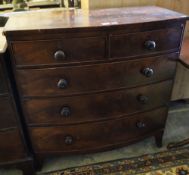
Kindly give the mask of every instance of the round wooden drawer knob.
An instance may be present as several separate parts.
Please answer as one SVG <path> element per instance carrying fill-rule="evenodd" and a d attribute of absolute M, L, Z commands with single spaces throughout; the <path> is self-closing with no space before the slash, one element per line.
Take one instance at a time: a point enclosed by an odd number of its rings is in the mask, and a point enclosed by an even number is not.
<path fill-rule="evenodd" d="M 137 128 L 142 129 L 146 127 L 146 124 L 143 122 L 137 122 L 136 124 Z"/>
<path fill-rule="evenodd" d="M 57 87 L 61 89 L 66 89 L 68 86 L 68 81 L 65 79 L 60 79 L 57 84 Z"/>
<path fill-rule="evenodd" d="M 66 58 L 65 52 L 61 50 L 59 50 L 55 52 L 54 55 L 55 60 L 65 60 Z"/>
<path fill-rule="evenodd" d="M 148 97 L 143 95 L 139 95 L 137 98 L 140 103 L 144 104 L 148 103 L 149 99 Z"/>
<path fill-rule="evenodd" d="M 153 69 L 149 68 L 146 68 L 142 70 L 143 75 L 147 77 L 151 77 L 155 74 L 154 73 Z"/>
<path fill-rule="evenodd" d="M 62 115 L 60 116 L 66 117 L 70 117 L 71 115 L 71 111 L 70 107 L 68 107 L 66 106 L 62 108 L 60 114 Z"/>
<path fill-rule="evenodd" d="M 66 136 L 64 140 L 64 141 L 66 145 L 70 145 L 73 144 L 73 137 L 71 136 Z"/>
<path fill-rule="evenodd" d="M 156 42 L 154 41 L 148 40 L 150 41 L 146 41 L 145 44 L 146 49 L 150 50 L 154 50 L 156 47 Z"/>

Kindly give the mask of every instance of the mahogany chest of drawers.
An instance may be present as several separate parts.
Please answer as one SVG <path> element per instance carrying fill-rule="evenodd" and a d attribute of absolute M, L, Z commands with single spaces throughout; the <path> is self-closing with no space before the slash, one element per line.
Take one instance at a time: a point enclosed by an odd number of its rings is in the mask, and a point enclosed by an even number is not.
<path fill-rule="evenodd" d="M 157 7 L 136 7 L 132 8 L 109 9 L 88 11 L 76 10 L 51 10 L 32 12 L 28 12 L 24 15 L 20 14 L 12 17 L 7 24 L 5 31 L 8 41 L 12 65 L 19 93 L 21 104 L 34 153 L 38 156 L 47 156 L 57 154 L 71 154 L 105 150 L 129 144 L 149 136 L 155 136 L 157 145 L 161 147 L 163 132 L 165 127 L 169 102 L 176 68 L 176 62 L 179 56 L 185 24 L 188 17 L 178 13 Z"/>
<path fill-rule="evenodd" d="M 33 170 L 33 162 L 31 154 L 29 151 L 25 138 L 20 120 L 20 118 L 15 102 L 12 89 L 10 83 L 9 74 L 6 67 L 5 59 L 8 59 L 7 53 L 3 54 L 0 54 L 0 168 L 16 168 L 21 169 L 23 170 L 25 175 L 27 175 L 32 174 Z"/>

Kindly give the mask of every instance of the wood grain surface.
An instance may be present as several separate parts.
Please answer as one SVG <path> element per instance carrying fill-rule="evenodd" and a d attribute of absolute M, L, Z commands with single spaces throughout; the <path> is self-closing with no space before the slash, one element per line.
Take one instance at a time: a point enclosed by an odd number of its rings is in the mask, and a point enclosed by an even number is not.
<path fill-rule="evenodd" d="M 109 0 L 105 1 L 99 0 L 81 0 L 82 8 L 85 9 L 92 9 L 111 8 L 121 7 L 140 6 L 146 6 L 150 5 L 154 6 L 158 6 L 173 10 L 177 11 L 184 14 L 189 15 L 189 2 L 186 0 L 115 0 Z M 187 24 L 186 31 L 186 35 L 189 36 L 189 24 Z"/>
<path fill-rule="evenodd" d="M 21 93 L 23 97 L 47 97 L 68 96 L 72 96 L 74 95 L 98 92 L 123 88 L 129 88 L 138 86 L 157 82 L 173 78 L 175 73 L 176 63 L 177 54 L 171 54 L 169 55 L 163 56 L 136 60 L 130 61 L 110 63 L 108 64 L 102 64 L 82 66 L 64 67 L 41 69 L 19 69 L 16 73 Z M 154 75 L 150 77 L 146 77 L 142 72 L 146 68 L 150 68 L 154 71 Z M 57 83 L 61 80 L 65 80 L 68 84 L 66 88 L 59 88 Z M 166 68 L 169 67 L 169 69 Z"/>
<path fill-rule="evenodd" d="M 91 124 L 81 124 L 72 126 L 72 125 L 63 127 L 59 126 L 49 127 L 31 127 L 29 128 L 34 148 L 36 153 L 43 153 L 47 154 L 54 153 L 66 153 L 64 154 L 73 153 L 84 152 L 84 153 L 92 151 L 101 150 L 118 146 L 130 143 L 138 139 L 143 138 L 150 133 L 156 132 L 164 128 L 167 112 L 167 108 L 161 108 L 148 112 L 135 115 L 128 117 L 111 120 L 107 121 L 99 122 L 95 122 Z M 144 124 L 140 128 L 139 123 Z M 70 139 L 68 143 L 68 138 Z"/>
<path fill-rule="evenodd" d="M 153 7 L 142 7 L 124 8 L 96 10 L 71 10 L 55 9 L 51 10 L 33 11 L 23 13 L 19 13 L 16 15 L 11 16 L 6 25 L 5 30 L 6 35 L 12 31 L 26 31 L 35 30 L 39 32 L 39 33 L 46 29 L 63 29 L 80 28 L 84 28 L 95 27 L 100 28 L 108 26 L 126 25 L 140 23 L 144 23 L 160 21 L 164 20 L 183 19 L 187 19 L 187 16 L 173 11 L 167 10 L 157 7 L 151 6 Z"/>
<path fill-rule="evenodd" d="M 42 125 L 63 125 L 70 124 L 91 122 L 109 119 L 114 118 L 118 118 L 124 115 L 128 115 L 139 112 L 145 111 L 166 105 L 168 104 L 171 92 L 173 81 L 172 80 L 168 81 L 164 81 L 160 83 L 130 89 L 116 90 L 116 91 L 97 94 L 91 94 L 82 96 L 72 97 L 57 98 L 45 99 L 32 99 L 24 100 L 23 104 L 25 115 L 29 125 Z M 69 108 L 70 114 L 65 116 L 62 111 L 65 107 Z"/>

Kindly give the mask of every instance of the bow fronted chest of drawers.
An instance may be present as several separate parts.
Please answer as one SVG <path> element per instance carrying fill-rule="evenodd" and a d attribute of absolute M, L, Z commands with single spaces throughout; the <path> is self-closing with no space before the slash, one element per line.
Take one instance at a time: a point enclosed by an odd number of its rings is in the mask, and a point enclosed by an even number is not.
<path fill-rule="evenodd" d="M 84 153 L 109 149 L 130 144 L 150 136 L 155 136 L 157 145 L 161 147 L 163 133 L 167 119 L 168 105 L 171 95 L 176 67 L 176 62 L 179 57 L 182 40 L 186 21 L 188 17 L 179 13 L 157 7 L 135 7 L 131 8 L 108 9 L 87 11 L 77 10 L 47 10 L 15 15 L 9 20 L 5 29 L 5 34 L 8 40 L 9 48 L 12 56 L 11 60 L 22 108 L 34 153 L 38 156 L 47 156 L 57 154 L 67 154 Z"/>

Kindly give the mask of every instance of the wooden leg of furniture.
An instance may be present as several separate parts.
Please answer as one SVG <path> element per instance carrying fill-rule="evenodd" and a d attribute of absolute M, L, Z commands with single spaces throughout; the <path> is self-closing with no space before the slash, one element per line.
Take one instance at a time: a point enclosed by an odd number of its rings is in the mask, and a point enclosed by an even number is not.
<path fill-rule="evenodd" d="M 163 138 L 164 130 L 159 131 L 155 136 L 155 139 L 157 147 L 161 148 L 163 144 L 162 143 Z"/>
<path fill-rule="evenodd" d="M 34 175 L 35 173 L 35 169 L 33 163 L 34 162 L 28 162 L 26 165 L 21 168 L 23 172 L 23 175 Z"/>
<path fill-rule="evenodd" d="M 34 165 L 36 170 L 41 170 L 42 166 L 43 166 L 44 158 L 41 156 L 36 156 L 34 159 Z"/>

